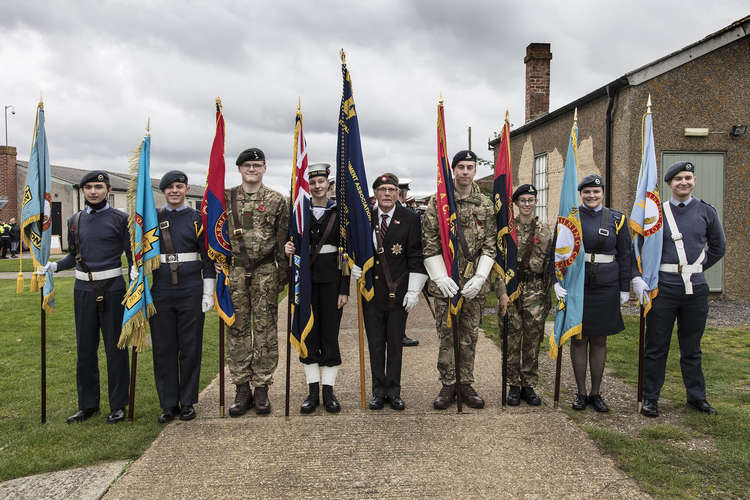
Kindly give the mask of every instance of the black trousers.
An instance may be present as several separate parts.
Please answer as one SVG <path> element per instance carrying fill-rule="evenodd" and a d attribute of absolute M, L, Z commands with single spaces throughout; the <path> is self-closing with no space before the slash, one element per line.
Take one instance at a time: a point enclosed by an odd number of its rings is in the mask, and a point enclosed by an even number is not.
<path fill-rule="evenodd" d="M 402 361 L 402 339 L 406 318 L 405 310 L 399 307 L 392 311 L 382 311 L 374 304 L 366 302 L 363 306 L 363 312 L 368 342 L 372 380 L 372 392 L 374 396 L 392 398 L 400 397 L 400 381 Z"/>
<path fill-rule="evenodd" d="M 336 281 L 329 283 L 313 283 L 311 292 L 312 302 L 312 308 L 315 319 L 314 325 L 305 340 L 308 352 L 307 358 L 299 360 L 304 364 L 318 364 L 322 366 L 337 366 L 341 364 L 341 358 L 338 339 L 342 310 L 337 307 L 339 285 Z"/>
<path fill-rule="evenodd" d="M 74 290 L 74 302 L 77 348 L 77 357 L 76 374 L 79 409 L 87 409 L 98 408 L 100 404 L 100 381 L 98 361 L 99 335 L 100 329 L 103 338 L 107 363 L 107 373 L 109 404 L 111 410 L 123 408 L 128 405 L 129 381 L 129 358 L 127 349 L 121 350 L 116 347 L 120 336 L 124 309 L 121 303 L 125 290 L 105 291 L 105 310 L 101 312 L 97 311 L 96 294 L 92 291 Z"/>
<path fill-rule="evenodd" d="M 644 399 L 658 399 L 664 381 L 666 366 L 675 318 L 677 322 L 677 332 L 680 350 L 680 366 L 688 400 L 699 401 L 706 399 L 705 382 L 701 365 L 702 356 L 700 342 L 704 331 L 708 309 L 708 285 L 694 286 L 694 294 L 686 296 L 683 285 L 673 286 L 659 283 L 659 292 L 646 319 L 647 326 L 644 365 Z"/>
<path fill-rule="evenodd" d="M 192 405 L 198 402 L 199 381 L 201 365 L 204 316 L 201 309 L 202 288 L 198 287 L 193 290 L 179 294 L 153 292 L 154 303 L 157 313 L 150 318 L 155 383 L 161 408 L 170 408 L 179 405 Z"/>

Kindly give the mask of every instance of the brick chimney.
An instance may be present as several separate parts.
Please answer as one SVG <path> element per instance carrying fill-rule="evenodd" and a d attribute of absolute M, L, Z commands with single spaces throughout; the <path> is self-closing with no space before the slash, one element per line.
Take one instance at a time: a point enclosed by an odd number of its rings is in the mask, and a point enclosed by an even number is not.
<path fill-rule="evenodd" d="M 0 146 L 0 200 L 7 200 L 7 204 L 0 212 L 0 220 L 6 222 L 12 217 L 18 217 L 17 186 L 16 148 L 11 146 Z"/>
<path fill-rule="evenodd" d="M 550 62 L 552 56 L 549 43 L 532 43 L 527 46 L 524 61 L 526 68 L 525 121 L 527 122 L 537 117 L 549 112 L 550 67 Z"/>

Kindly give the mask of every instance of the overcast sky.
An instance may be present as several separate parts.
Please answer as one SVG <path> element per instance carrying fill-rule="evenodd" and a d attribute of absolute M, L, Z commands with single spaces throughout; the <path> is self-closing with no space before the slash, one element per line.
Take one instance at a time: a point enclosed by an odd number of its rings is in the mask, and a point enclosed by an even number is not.
<path fill-rule="evenodd" d="M 261 147 L 267 156 L 266 185 L 288 192 L 296 102 L 300 96 L 310 160 L 335 163 L 337 123 L 342 84 L 338 49 L 345 48 L 352 79 L 368 179 L 387 170 L 412 179 L 415 192 L 434 192 L 436 155 L 436 105 L 441 91 L 444 95 L 448 151 L 450 156 L 467 146 L 467 127 L 471 125 L 473 150 L 488 159 L 487 140 L 501 127 L 506 105 L 515 127 L 524 124 L 524 49 L 531 42 L 551 42 L 551 111 L 647 63 L 690 44 L 750 13 L 747 0 L 617 2 L 434 1 L 256 1 L 252 2 L 144 1 L 10 1 L 0 8 L 0 99 L 3 105 L 15 105 L 16 115 L 8 114 L 9 144 L 17 147 L 19 159 L 28 159 L 36 105 L 41 91 L 45 102 L 47 132 L 52 163 L 76 168 L 127 171 L 127 159 L 140 142 L 149 116 L 152 129 L 152 177 L 175 168 L 186 171 L 192 183 L 204 183 L 214 130 L 214 99 L 221 96 L 227 125 L 227 185 L 240 182 L 234 159 L 246 147 Z"/>

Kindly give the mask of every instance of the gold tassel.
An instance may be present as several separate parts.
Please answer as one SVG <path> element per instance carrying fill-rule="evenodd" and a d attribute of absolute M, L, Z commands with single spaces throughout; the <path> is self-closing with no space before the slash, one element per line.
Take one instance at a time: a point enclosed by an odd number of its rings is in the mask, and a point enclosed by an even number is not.
<path fill-rule="evenodd" d="M 39 276 L 35 272 L 32 276 L 30 286 L 30 290 L 31 292 L 35 292 L 39 291 Z"/>
<path fill-rule="evenodd" d="M 16 293 L 18 294 L 22 294 L 24 290 L 24 279 L 23 274 L 22 272 L 18 272 L 17 277 L 17 284 Z"/>

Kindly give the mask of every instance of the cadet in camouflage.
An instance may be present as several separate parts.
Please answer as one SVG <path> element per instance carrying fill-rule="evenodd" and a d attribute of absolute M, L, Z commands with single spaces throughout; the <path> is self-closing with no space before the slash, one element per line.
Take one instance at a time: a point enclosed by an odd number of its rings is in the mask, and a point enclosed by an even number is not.
<path fill-rule="evenodd" d="M 460 349 L 460 373 L 462 398 L 471 408 L 483 408 L 484 402 L 471 385 L 475 381 L 473 372 L 478 330 L 481 319 L 481 308 L 490 289 L 489 274 L 494 264 L 495 254 L 496 226 L 492 202 L 473 181 L 476 174 L 476 154 L 465 149 L 454 156 L 452 164 L 458 225 L 464 240 L 456 251 L 460 280 L 456 285 L 447 274 L 442 256 L 436 197 L 431 198 L 423 219 L 422 234 L 425 265 L 431 279 L 428 285 L 428 292 L 436 298 L 436 322 L 440 342 L 437 367 L 443 387 L 434 402 L 435 409 L 446 409 L 456 398 L 456 376 L 455 372 L 452 328 L 447 327 L 447 318 L 451 285 L 444 286 L 447 280 L 461 288 L 464 299 L 458 322 L 458 330 Z"/>
<path fill-rule="evenodd" d="M 533 389 L 538 381 L 538 359 L 541 342 L 543 338 L 545 320 L 549 307 L 550 275 L 548 271 L 552 257 L 553 231 L 534 215 L 537 201 L 536 188 L 530 184 L 525 184 L 518 187 L 511 198 L 518 208 L 518 215 L 515 219 L 517 235 L 519 296 L 508 306 L 507 312 L 509 320 L 507 355 L 508 359 L 507 365 L 510 388 L 507 399 L 507 405 L 517 406 L 523 398 L 529 405 L 536 406 L 541 405 L 541 400 Z M 502 329 L 502 312 L 498 311 L 499 324 Z"/>
<path fill-rule="evenodd" d="M 242 416 L 253 404 L 257 414 L 269 413 L 271 409 L 268 393 L 278 361 L 277 318 L 277 298 L 287 281 L 288 262 L 284 253 L 284 245 L 288 236 L 288 203 L 284 196 L 262 184 L 262 179 L 267 169 L 263 152 L 255 147 L 241 153 L 236 161 L 243 183 L 226 191 L 227 226 L 232 255 L 229 277 L 231 297 L 235 313 L 235 322 L 229 329 L 227 340 L 227 362 L 231 378 L 237 389 L 235 400 L 229 410 L 230 416 Z M 250 383 L 255 389 L 254 398 L 250 391 Z"/>

